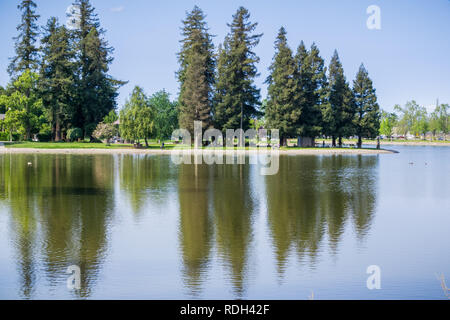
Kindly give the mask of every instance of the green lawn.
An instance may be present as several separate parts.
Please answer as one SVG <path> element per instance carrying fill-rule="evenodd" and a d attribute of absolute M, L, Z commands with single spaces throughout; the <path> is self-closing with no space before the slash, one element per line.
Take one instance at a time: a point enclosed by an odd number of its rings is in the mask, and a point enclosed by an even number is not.
<path fill-rule="evenodd" d="M 431 140 L 433 141 L 427 140 L 415 140 L 395 139 L 391 139 L 393 140 L 387 139 L 381 139 L 380 142 L 381 144 L 386 143 L 386 144 L 390 142 L 407 143 L 415 142 L 422 143 L 429 143 L 433 142 L 444 143 L 450 143 L 450 141 L 436 140 Z M 357 139 L 344 139 L 342 140 L 344 144 L 349 144 L 349 143 L 353 144 L 357 143 Z M 322 143 L 320 142 L 324 141 L 329 144 L 333 141 L 330 139 L 316 139 L 317 144 L 318 143 Z M 362 141 L 364 145 L 364 143 L 376 143 L 376 140 L 372 140 L 364 139 Z M 338 140 L 336 140 L 336 143 L 338 143 Z"/>
<path fill-rule="evenodd" d="M 130 144 L 112 144 L 108 146 L 102 143 L 73 142 L 14 142 L 10 143 L 5 141 L 5 148 L 22 148 L 45 149 L 132 149 L 134 145 Z M 160 149 L 160 144 L 150 144 L 148 148 L 143 145 L 143 149 Z M 171 145 L 165 145 L 165 149 L 171 149 L 175 146 Z"/>
<path fill-rule="evenodd" d="M 125 148 L 132 148 L 132 145 L 125 145 L 127 144 L 119 145 L 114 145 L 108 146 L 102 143 L 95 143 L 73 142 L 14 142 L 8 143 L 10 142 L 5 142 L 5 148 L 24 148 L 47 149 L 89 149 L 93 148 L 98 149 L 102 149 Z"/>

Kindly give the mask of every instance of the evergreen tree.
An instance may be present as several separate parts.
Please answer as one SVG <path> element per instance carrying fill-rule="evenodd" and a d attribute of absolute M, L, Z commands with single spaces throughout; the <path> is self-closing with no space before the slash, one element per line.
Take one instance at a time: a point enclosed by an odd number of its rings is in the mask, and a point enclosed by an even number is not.
<path fill-rule="evenodd" d="M 249 22 L 250 14 L 247 9 L 240 7 L 233 17 L 233 22 L 229 24 L 230 32 L 225 38 L 223 46 L 219 53 L 219 67 L 217 75 L 217 80 L 214 110 L 214 115 L 217 126 L 223 130 L 241 128 L 245 130 L 249 127 L 251 117 L 259 116 L 258 107 L 260 104 L 260 91 L 254 84 L 254 80 L 258 75 L 256 65 L 260 60 L 252 50 L 258 44 L 262 34 L 254 34 L 257 24 Z"/>
<path fill-rule="evenodd" d="M 211 114 L 212 92 L 214 81 L 215 60 L 214 55 L 214 46 L 212 42 L 212 37 L 209 33 L 204 14 L 200 8 L 195 6 L 183 22 L 182 35 L 183 39 L 180 41 L 182 45 L 181 50 L 178 54 L 178 60 L 180 67 L 177 74 L 180 85 L 179 104 L 179 123 L 181 127 L 187 129 L 193 134 L 193 122 L 196 120 L 203 122 L 203 128 L 208 128 L 211 124 Z"/>
<path fill-rule="evenodd" d="M 298 97 L 299 93 L 298 80 L 298 74 L 296 65 L 292 52 L 287 43 L 286 32 L 283 26 L 279 31 L 275 44 L 275 54 L 271 66 L 269 67 L 270 73 L 266 81 L 268 85 L 268 100 L 265 109 L 265 115 L 268 125 L 272 128 L 276 128 L 280 130 L 280 137 L 283 145 L 286 145 L 286 139 L 293 136 L 297 133 L 297 129 L 296 125 L 301 114 L 301 110 L 298 105 Z"/>
<path fill-rule="evenodd" d="M 328 89 L 328 103 L 324 104 L 322 108 L 322 111 L 324 123 L 323 133 L 328 136 L 332 136 L 332 145 L 336 147 L 336 138 L 339 138 L 339 146 L 342 146 L 342 137 L 349 136 L 354 133 L 354 124 L 353 124 L 355 109 L 353 93 L 345 79 L 343 68 L 336 50 L 335 50 L 329 66 Z"/>
<path fill-rule="evenodd" d="M 297 134 L 304 137 L 312 138 L 312 143 L 315 137 L 319 135 L 322 129 L 322 119 L 321 106 L 323 103 L 326 87 L 326 69 L 324 66 L 324 61 L 320 56 L 319 50 L 314 43 L 308 53 L 302 41 L 296 55 L 296 61 L 298 68 L 298 84 L 300 92 L 298 103 L 301 113 L 300 117 L 297 124 Z M 315 146 L 313 144 L 309 146 Z"/>
<path fill-rule="evenodd" d="M 375 138 L 378 134 L 380 127 L 380 112 L 375 91 L 373 84 L 368 75 L 368 73 L 363 64 L 360 65 L 359 70 L 353 83 L 353 92 L 355 100 L 356 111 L 355 120 L 355 132 L 358 137 L 358 148 L 361 148 L 362 144 L 362 137 Z"/>
<path fill-rule="evenodd" d="M 15 50 L 16 56 L 11 59 L 11 62 L 8 68 L 8 73 L 12 76 L 17 76 L 26 70 L 36 71 L 38 67 L 39 56 L 38 55 L 38 49 L 35 44 L 39 34 L 36 22 L 40 16 L 36 14 L 36 3 L 32 0 L 22 0 L 17 8 L 22 11 L 21 23 L 18 25 L 17 30 L 19 31 L 19 35 L 14 38 L 15 42 Z"/>
<path fill-rule="evenodd" d="M 6 108 L 5 104 L 1 104 L 0 102 L 0 114 L 2 114 L 6 113 Z M 0 88 L 0 96 L 6 95 L 6 91 L 1 85 Z"/>
<path fill-rule="evenodd" d="M 80 16 L 78 22 L 78 27 L 75 31 L 78 55 L 78 64 L 77 71 L 78 75 L 77 88 L 78 90 L 74 125 L 83 129 L 85 136 L 89 136 L 98 123 L 112 110 L 116 109 L 116 98 L 118 95 L 118 88 L 127 82 L 115 80 L 108 74 L 109 70 L 109 66 L 113 60 L 111 56 L 114 50 L 108 44 L 103 35 L 105 32 L 101 27 L 97 16 L 94 12 L 95 10 L 88 0 L 76 0 L 74 5 L 78 7 L 80 12 Z"/>
<path fill-rule="evenodd" d="M 211 88 L 206 78 L 206 57 L 195 53 L 191 58 L 187 67 L 185 80 L 183 84 L 183 93 L 181 98 L 180 96 L 180 112 L 179 121 L 180 127 L 188 130 L 192 135 L 194 131 L 194 121 L 202 121 L 202 129 L 207 129 L 211 124 L 211 105 L 209 97 Z"/>
<path fill-rule="evenodd" d="M 59 26 L 56 18 L 50 18 L 45 29 L 45 34 L 42 40 L 42 58 L 40 87 L 43 101 L 43 105 L 46 111 L 48 121 L 50 122 L 53 142 L 62 140 L 62 131 L 67 129 L 73 117 L 72 103 L 74 102 L 75 94 L 74 88 L 75 84 L 75 65 L 73 61 L 75 54 L 72 44 L 70 33 L 65 26 Z"/>

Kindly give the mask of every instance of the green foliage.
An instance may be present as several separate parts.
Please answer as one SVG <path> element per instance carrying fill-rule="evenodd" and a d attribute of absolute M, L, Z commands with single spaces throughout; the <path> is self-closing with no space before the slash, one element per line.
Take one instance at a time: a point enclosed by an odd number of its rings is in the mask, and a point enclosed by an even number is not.
<path fill-rule="evenodd" d="M 0 132 L 0 141 L 9 141 L 9 132 Z"/>
<path fill-rule="evenodd" d="M 105 116 L 103 120 L 103 123 L 108 124 L 112 124 L 118 120 L 119 118 L 115 110 L 111 110 L 108 115 Z"/>
<path fill-rule="evenodd" d="M 0 114 L 5 114 L 6 112 L 6 106 L 3 102 L 3 105 L 0 101 Z M 0 87 L 0 96 L 5 95 L 7 94 L 5 89 L 1 86 Z"/>
<path fill-rule="evenodd" d="M 120 113 L 120 133 L 122 138 L 136 141 L 140 139 L 145 139 L 147 145 L 148 143 L 147 139 L 151 137 L 154 129 L 155 111 L 153 107 L 150 103 L 142 88 L 136 86 L 133 91 L 130 97 L 126 102 L 124 107 Z"/>
<path fill-rule="evenodd" d="M 252 49 L 258 45 L 262 34 L 253 34 L 258 24 L 249 22 L 250 14 L 247 9 L 240 7 L 237 11 L 230 26 L 230 32 L 225 38 L 223 46 L 219 50 L 218 68 L 217 72 L 214 102 L 214 120 L 217 127 L 222 130 L 229 129 L 243 128 L 244 130 L 248 128 L 252 117 L 259 116 L 258 108 L 260 105 L 260 90 L 254 85 L 254 81 L 258 74 L 256 64 L 260 61 Z"/>
<path fill-rule="evenodd" d="M 394 106 L 395 112 L 396 110 L 400 115 L 398 123 L 398 128 L 400 132 L 406 136 L 409 132 L 415 136 L 422 134 L 428 129 L 427 120 L 427 112 L 425 107 L 419 105 L 413 100 L 408 102 L 407 102 L 404 108 L 402 108 L 398 105 Z"/>
<path fill-rule="evenodd" d="M 180 41 L 182 45 L 181 51 L 177 54 L 180 68 L 177 74 L 180 84 L 179 107 L 179 126 L 188 130 L 193 133 L 194 120 L 203 121 L 203 128 L 208 128 L 211 124 L 211 109 L 212 89 L 214 82 L 214 71 L 215 67 L 214 48 L 202 10 L 195 6 L 183 22 L 182 35 L 183 39 Z"/>
<path fill-rule="evenodd" d="M 384 111 L 382 111 L 381 116 L 380 130 L 379 131 L 380 135 L 384 135 L 389 138 L 392 138 L 392 136 L 394 132 L 394 127 L 397 125 L 398 119 L 397 115 L 394 113 L 388 113 Z"/>
<path fill-rule="evenodd" d="M 328 87 L 328 102 L 323 105 L 322 110 L 324 125 L 323 133 L 328 136 L 333 136 L 333 143 L 338 136 L 341 145 L 341 138 L 352 135 L 354 132 L 354 122 L 353 124 L 356 108 L 353 93 L 345 79 L 343 68 L 336 49 L 331 60 L 329 68 Z"/>
<path fill-rule="evenodd" d="M 47 120 L 50 122 L 53 142 L 62 140 L 62 131 L 67 129 L 73 121 L 74 115 L 73 105 L 75 97 L 74 87 L 75 85 L 75 64 L 73 61 L 75 57 L 75 52 L 72 44 L 70 32 L 63 26 L 59 26 L 56 18 L 50 18 L 45 29 L 45 34 L 42 40 L 42 56 L 40 89 Z"/>
<path fill-rule="evenodd" d="M 436 133 L 440 133 L 444 134 L 444 136 L 448 134 L 449 130 L 449 126 L 450 124 L 449 119 L 450 115 L 449 114 L 450 108 L 448 104 L 437 104 L 435 110 L 431 113 L 430 118 L 430 129 L 433 133 L 435 135 Z"/>
<path fill-rule="evenodd" d="M 82 129 L 78 128 L 72 128 L 67 131 L 67 139 L 71 141 L 71 142 L 76 141 L 82 138 L 83 138 L 83 133 Z"/>
<path fill-rule="evenodd" d="M 324 61 L 320 56 L 319 48 L 313 43 L 309 51 L 306 50 L 302 41 L 295 56 L 298 70 L 298 84 L 300 91 L 297 103 L 301 111 L 297 126 L 296 134 L 305 137 L 315 137 L 319 135 L 322 129 L 322 119 L 321 106 L 325 100 L 327 86 L 326 73 L 326 69 L 324 66 Z"/>
<path fill-rule="evenodd" d="M 275 42 L 275 48 L 276 52 L 269 70 L 270 74 L 265 82 L 268 83 L 268 100 L 264 110 L 268 125 L 272 128 L 276 128 L 280 130 L 280 136 L 283 141 L 287 138 L 296 134 L 297 124 L 301 114 L 301 110 L 298 104 L 299 98 L 299 89 L 298 72 L 295 61 L 293 57 L 292 52 L 287 43 L 285 28 L 281 28 Z"/>
<path fill-rule="evenodd" d="M 26 70 L 36 71 L 38 67 L 39 56 L 37 47 L 35 44 L 39 34 L 39 28 L 36 22 L 40 16 L 36 14 L 35 10 L 36 6 L 35 2 L 31 0 L 22 0 L 17 8 L 22 11 L 21 23 L 18 25 L 17 30 L 19 31 L 19 35 L 14 38 L 15 42 L 15 55 L 11 60 L 11 62 L 8 68 L 8 73 L 12 76 L 17 76 Z"/>
<path fill-rule="evenodd" d="M 152 95 L 149 100 L 150 105 L 155 109 L 155 127 L 154 129 L 155 135 L 154 135 L 157 139 L 162 140 L 171 138 L 172 133 L 178 126 L 178 110 L 177 103 L 170 101 L 170 95 L 165 90 L 161 90 Z"/>
<path fill-rule="evenodd" d="M 95 128 L 98 123 L 102 121 L 107 114 L 116 108 L 116 99 L 119 87 L 126 83 L 114 79 L 108 74 L 109 70 L 109 66 L 113 60 L 111 56 L 113 50 L 104 38 L 105 31 L 100 27 L 99 21 L 94 9 L 88 0 L 78 0 L 74 2 L 80 9 L 80 27 L 76 30 L 75 35 L 76 49 L 79 59 L 77 59 L 77 74 L 78 74 L 75 107 L 74 124 L 84 130 L 85 136 L 89 136 L 88 131 L 88 125 Z"/>
<path fill-rule="evenodd" d="M 354 122 L 355 126 L 355 132 L 358 137 L 358 147 L 361 148 L 362 138 L 374 138 L 378 135 L 380 127 L 380 119 L 379 104 L 378 106 L 375 90 L 372 82 L 368 75 L 369 74 L 362 63 L 353 83 L 353 93 L 355 101 L 356 111 Z"/>
<path fill-rule="evenodd" d="M 11 93 L 10 95 L 5 95 L 0 96 L 0 105 L 4 105 L 7 110 L 5 120 L 5 125 L 8 130 L 13 132 L 17 132 L 24 136 L 26 140 L 31 139 L 32 135 L 39 132 L 40 120 L 43 113 L 42 101 L 37 87 L 40 76 L 26 69 L 23 74 L 19 76 L 12 86 Z"/>
<path fill-rule="evenodd" d="M 48 142 L 52 140 L 52 131 L 51 127 L 48 123 L 44 123 L 41 127 L 39 132 L 37 136 L 39 141 L 42 142 Z"/>

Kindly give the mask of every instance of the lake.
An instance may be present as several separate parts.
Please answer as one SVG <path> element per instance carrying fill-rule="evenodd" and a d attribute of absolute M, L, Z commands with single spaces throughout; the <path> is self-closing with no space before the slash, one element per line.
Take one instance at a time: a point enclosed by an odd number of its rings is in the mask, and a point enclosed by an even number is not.
<path fill-rule="evenodd" d="M 259 165 L 175 165 L 167 155 L 0 154 L 0 299 L 302 299 L 307 299 L 313 294 L 315 299 L 446 299 L 436 274 L 444 274 L 450 284 L 450 147 L 391 146 L 400 153 L 373 155 L 281 156 L 278 175 L 260 176 Z M 67 286 L 68 266 L 79 266 L 81 273 L 80 290 L 70 290 Z M 366 283 L 369 276 L 367 267 L 377 265 L 380 271 L 380 289 L 369 290 Z"/>

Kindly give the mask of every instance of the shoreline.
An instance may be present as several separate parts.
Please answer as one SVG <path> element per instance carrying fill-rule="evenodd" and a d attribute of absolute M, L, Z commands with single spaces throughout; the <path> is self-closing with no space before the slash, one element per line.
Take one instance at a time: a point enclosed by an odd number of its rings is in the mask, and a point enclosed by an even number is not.
<path fill-rule="evenodd" d="M 399 152 L 394 150 L 380 149 L 344 149 L 324 148 L 304 149 L 282 150 L 263 149 L 257 150 L 212 150 L 202 149 L 198 150 L 194 149 L 170 149 L 166 150 L 156 149 L 89 149 L 49 149 L 27 148 L 0 148 L 0 154 L 84 154 L 140 154 L 163 155 L 186 155 L 206 154 L 219 155 L 238 155 L 273 154 L 273 152 L 277 152 L 281 155 L 334 155 L 341 154 L 354 155 L 363 154 L 367 155 L 384 154 L 394 154 Z"/>
<path fill-rule="evenodd" d="M 444 142 L 424 141 L 407 141 L 403 142 L 395 141 L 382 141 L 381 146 L 386 145 L 384 146 L 394 145 L 398 145 L 417 146 L 450 146 L 450 142 Z M 370 145 L 376 145 L 376 141 L 366 141 L 368 142 L 363 142 L 363 144 Z"/>

